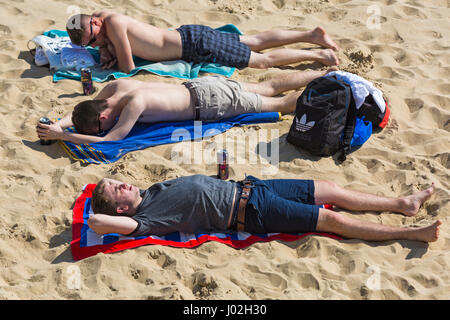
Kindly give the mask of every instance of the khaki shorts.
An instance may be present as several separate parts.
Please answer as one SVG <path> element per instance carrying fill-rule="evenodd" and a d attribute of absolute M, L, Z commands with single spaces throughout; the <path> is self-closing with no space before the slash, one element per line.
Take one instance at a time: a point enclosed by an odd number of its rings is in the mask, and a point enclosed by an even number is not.
<path fill-rule="evenodd" d="M 259 94 L 244 91 L 242 85 L 236 81 L 217 76 L 206 76 L 183 83 L 190 90 L 192 104 L 194 108 L 194 120 L 211 121 L 229 118 L 236 115 L 247 113 L 257 113 L 261 112 L 261 98 Z"/>

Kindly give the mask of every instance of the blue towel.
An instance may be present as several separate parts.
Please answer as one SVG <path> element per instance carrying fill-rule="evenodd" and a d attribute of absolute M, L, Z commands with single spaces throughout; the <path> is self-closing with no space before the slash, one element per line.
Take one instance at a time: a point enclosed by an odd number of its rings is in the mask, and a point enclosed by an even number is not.
<path fill-rule="evenodd" d="M 118 79 L 119 78 L 132 76 L 142 70 L 164 76 L 168 76 L 185 79 L 190 79 L 197 78 L 200 72 L 214 73 L 229 77 L 234 73 L 235 68 L 212 63 L 204 63 L 196 64 L 180 60 L 157 62 L 148 61 L 137 57 L 133 57 L 136 68 L 128 74 L 113 69 L 105 70 L 98 66 L 92 68 L 92 79 L 96 82 L 104 82 L 112 78 Z M 63 79 L 81 80 L 81 76 L 79 71 L 71 70 L 58 70 L 53 75 L 53 83 Z M 57 37 L 68 37 L 67 31 L 55 30 L 51 30 L 44 33 L 44 35 L 52 38 Z M 232 24 L 228 24 L 216 29 L 224 32 L 242 34 L 237 27 Z M 89 47 L 87 48 L 98 64 L 100 61 L 99 50 L 94 48 Z"/>
<path fill-rule="evenodd" d="M 266 113 L 252 113 L 235 116 L 231 118 L 212 122 L 197 122 L 202 125 L 195 125 L 195 121 L 167 122 L 149 124 L 137 123 L 125 139 L 117 141 L 108 141 L 89 144 L 74 144 L 70 142 L 59 140 L 59 143 L 66 152 L 73 160 L 85 163 L 111 163 L 118 160 L 127 153 L 132 151 L 144 149 L 153 146 L 213 136 L 218 134 L 224 132 L 234 126 L 239 125 L 274 122 L 279 121 L 281 117 L 280 113 L 276 112 L 268 112 Z M 75 132 L 73 127 L 67 130 Z"/>

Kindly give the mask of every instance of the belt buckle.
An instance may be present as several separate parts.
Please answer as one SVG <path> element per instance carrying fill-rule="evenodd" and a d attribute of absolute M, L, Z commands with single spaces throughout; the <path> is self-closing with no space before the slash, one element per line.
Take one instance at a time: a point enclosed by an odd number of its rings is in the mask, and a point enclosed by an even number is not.
<path fill-rule="evenodd" d="M 249 199 L 250 194 L 250 190 L 243 190 L 241 195 L 241 199 Z"/>
<path fill-rule="evenodd" d="M 251 189 L 253 186 L 253 184 L 251 180 L 243 180 L 242 183 L 243 187 L 245 187 Z"/>
<path fill-rule="evenodd" d="M 250 191 L 252 186 L 252 184 L 250 180 L 245 180 L 243 181 L 242 182 L 243 187 L 242 189 L 241 198 L 248 200 L 246 199 L 248 199 L 250 195 Z"/>

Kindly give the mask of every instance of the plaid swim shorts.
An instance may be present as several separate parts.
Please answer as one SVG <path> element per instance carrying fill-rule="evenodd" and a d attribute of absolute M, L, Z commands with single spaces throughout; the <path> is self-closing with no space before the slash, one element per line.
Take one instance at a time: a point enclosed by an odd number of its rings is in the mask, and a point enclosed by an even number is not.
<path fill-rule="evenodd" d="M 241 69 L 248 67 L 251 51 L 249 47 L 240 41 L 238 34 L 222 32 L 203 25 L 184 25 L 177 29 L 181 36 L 182 42 L 182 59 L 186 61 L 197 63 L 207 62 L 212 63 L 217 63 L 226 66 L 234 67 Z"/>

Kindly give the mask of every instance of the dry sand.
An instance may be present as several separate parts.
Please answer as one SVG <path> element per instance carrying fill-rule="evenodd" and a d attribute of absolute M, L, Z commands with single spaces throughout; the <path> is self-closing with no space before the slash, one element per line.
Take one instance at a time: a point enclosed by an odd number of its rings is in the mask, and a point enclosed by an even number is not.
<path fill-rule="evenodd" d="M 449 267 L 450 263 L 450 190 L 450 104 L 449 1 L 387 0 L 374 2 L 359 0 L 210 0 L 145 0 L 77 1 L 84 13 L 107 8 L 165 28 L 190 23 L 198 23 L 216 27 L 231 22 L 247 34 L 275 28 L 306 30 L 321 25 L 340 46 L 341 69 L 357 73 L 374 82 L 390 99 L 392 114 L 388 127 L 373 137 L 340 167 L 330 158 L 316 159 L 296 150 L 284 140 L 293 116 L 279 123 L 245 127 L 244 132 L 278 129 L 281 139 L 277 178 L 331 179 L 346 187 L 387 196 L 406 195 L 436 183 L 437 191 L 414 218 L 388 213 L 358 215 L 360 219 L 397 226 L 415 226 L 428 224 L 439 218 L 443 223 L 439 240 L 431 244 L 410 241 L 368 242 L 356 240 L 338 241 L 321 237 L 310 237 L 294 242 L 259 243 L 240 251 L 218 243 L 207 243 L 193 250 L 156 246 L 147 246 L 108 255 L 101 254 L 78 262 L 72 260 L 69 244 L 71 237 L 72 205 L 84 184 L 97 182 L 101 177 L 112 176 L 144 188 L 157 181 L 195 173 L 216 174 L 215 166 L 203 164 L 178 164 L 170 159 L 174 145 L 161 146 L 129 154 L 114 164 L 83 166 L 70 160 L 58 145 L 40 146 L 35 133 L 35 124 L 41 115 L 61 116 L 83 99 L 80 82 L 68 80 L 53 83 L 47 67 L 35 67 L 27 50 L 27 40 L 49 29 L 63 29 L 74 1 L 0 0 L 0 124 L 2 128 L 0 150 L 0 269 L 0 298 L 9 299 L 296 299 L 448 299 L 450 295 Z M 249 69 L 235 72 L 232 79 L 258 81 L 282 72 L 325 68 L 317 63 L 264 70 Z M 250 164 L 233 164 L 231 178 L 242 179 L 245 173 L 267 178 L 263 173 L 264 163 Z M 375 2 L 381 11 L 380 29 L 369 29 L 366 24 L 371 12 L 367 9 Z M 181 83 L 179 79 L 165 78 L 143 73 L 134 78 L 139 80 Z M 70 275 L 78 270 L 82 273 L 80 290 L 70 288 Z M 203 147 L 214 147 L 225 135 L 203 141 Z M 237 128 L 228 132 L 227 140 L 243 133 Z M 261 148 L 277 137 L 268 136 L 259 141 Z M 291 45 L 295 48 L 313 47 L 307 44 Z"/>

